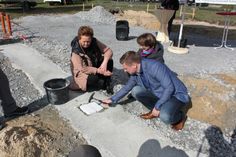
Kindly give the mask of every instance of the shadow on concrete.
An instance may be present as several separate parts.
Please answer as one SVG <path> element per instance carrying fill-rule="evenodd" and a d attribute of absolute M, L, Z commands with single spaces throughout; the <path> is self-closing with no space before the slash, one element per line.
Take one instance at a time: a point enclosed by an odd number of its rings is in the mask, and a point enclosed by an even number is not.
<path fill-rule="evenodd" d="M 47 99 L 47 96 L 46 95 L 44 96 L 39 99 L 35 100 L 27 105 L 25 106 L 28 106 L 29 110 L 29 113 L 27 114 L 30 114 L 39 110 L 47 106 L 48 104 L 49 106 L 49 103 Z M 0 123 L 3 122 L 1 123 L 6 123 L 6 122 L 14 119 L 20 117 L 18 116 L 14 116 L 6 118 L 5 119 L 3 115 L 1 118 L 0 116 Z"/>
<path fill-rule="evenodd" d="M 132 40 L 137 38 L 137 36 L 130 36 L 129 35 L 128 40 Z"/>
<path fill-rule="evenodd" d="M 224 156 L 235 156 L 236 144 L 236 127 L 233 132 L 233 133 L 229 142 L 225 139 L 222 130 L 217 126 L 210 126 L 204 131 L 205 135 L 205 138 L 203 138 L 202 144 L 199 149 L 197 157 L 198 157 L 202 150 L 203 143 L 207 140 L 210 146 L 209 153 L 209 157 Z"/>
<path fill-rule="evenodd" d="M 20 35 L 15 38 L 0 39 L 0 45 L 11 44 L 17 43 L 21 42 L 25 40 L 32 41 L 30 40 L 37 37 L 35 36 L 28 36 Z"/>
<path fill-rule="evenodd" d="M 21 42 L 21 39 L 17 38 L 18 39 L 0 39 L 0 45 L 11 44 L 17 43 Z"/>
<path fill-rule="evenodd" d="M 223 32 L 223 28 L 219 28 L 211 26 L 207 26 L 189 25 L 184 25 L 183 32 L 183 39 L 187 39 L 187 45 L 193 45 L 201 47 L 216 47 L 220 45 L 221 45 Z M 236 37 L 235 39 L 236 34 L 236 30 L 229 30 L 228 35 L 227 45 L 231 45 L 232 47 L 236 47 Z M 170 40 L 178 39 L 179 27 L 181 26 L 177 25 L 174 25 L 173 27 L 173 31 L 170 36 Z"/>
<path fill-rule="evenodd" d="M 121 69 L 114 68 L 113 70 L 113 74 L 112 78 L 114 81 L 113 80 L 114 84 L 113 82 L 114 85 L 122 84 L 126 84 L 129 78 L 129 77 L 128 73 L 127 73 L 123 71 L 125 70 Z"/>
<path fill-rule="evenodd" d="M 161 148 L 160 144 L 157 140 L 153 139 L 150 139 L 143 143 L 139 150 L 138 156 L 136 157 L 188 157 L 188 155 L 182 150 L 175 148 L 176 147 L 167 146 L 163 148 Z"/>
<path fill-rule="evenodd" d="M 48 105 L 49 105 L 49 103 L 47 99 L 47 97 L 45 94 L 43 97 L 30 103 L 28 106 L 30 110 L 30 113 L 36 112 L 36 111 L 41 109 Z"/>

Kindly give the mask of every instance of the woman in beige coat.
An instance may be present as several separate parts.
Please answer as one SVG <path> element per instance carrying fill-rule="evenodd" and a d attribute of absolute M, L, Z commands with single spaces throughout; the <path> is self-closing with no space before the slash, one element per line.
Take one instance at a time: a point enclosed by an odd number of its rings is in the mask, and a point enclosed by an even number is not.
<path fill-rule="evenodd" d="M 93 36 L 93 30 L 91 27 L 87 26 L 81 26 L 78 31 L 78 35 L 72 40 L 71 45 L 72 49 L 71 60 L 71 68 L 73 77 L 73 81 L 70 85 L 70 89 L 73 90 L 79 90 L 86 91 L 87 89 L 87 82 L 88 78 L 90 75 L 94 75 L 98 76 L 98 78 L 103 80 L 103 89 L 107 89 L 107 93 L 111 94 L 113 93 L 111 85 L 111 77 L 113 69 L 112 50 Z"/>

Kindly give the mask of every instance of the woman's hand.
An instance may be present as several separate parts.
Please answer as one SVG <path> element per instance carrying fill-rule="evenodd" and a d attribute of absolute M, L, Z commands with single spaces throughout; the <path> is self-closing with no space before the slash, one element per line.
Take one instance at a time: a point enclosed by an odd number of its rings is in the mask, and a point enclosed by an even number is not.
<path fill-rule="evenodd" d="M 111 76 L 112 74 L 113 73 L 107 70 L 107 65 L 104 61 L 98 69 L 97 68 L 97 73 L 101 74 L 105 76 Z"/>
<path fill-rule="evenodd" d="M 107 63 L 103 62 L 100 66 L 99 69 L 101 73 L 105 73 L 107 70 Z"/>

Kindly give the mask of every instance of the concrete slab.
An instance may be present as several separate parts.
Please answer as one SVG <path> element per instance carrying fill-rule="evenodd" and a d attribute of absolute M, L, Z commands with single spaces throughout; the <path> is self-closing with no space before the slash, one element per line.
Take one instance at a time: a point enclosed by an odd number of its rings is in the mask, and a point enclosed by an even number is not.
<path fill-rule="evenodd" d="M 44 90 L 43 85 L 44 82 L 50 79 L 55 78 L 64 78 L 70 75 L 68 74 L 67 74 L 60 69 L 56 64 L 54 64 L 46 58 L 41 55 L 35 50 L 34 49 L 27 46 L 26 45 L 17 43 L 18 44 L 13 44 L 5 45 L 1 46 L 2 51 L 6 57 L 7 56 L 11 61 L 13 66 L 16 68 L 22 69 L 31 80 L 33 84 L 35 84 L 38 89 L 40 89 L 40 91 Z"/>
<path fill-rule="evenodd" d="M 121 106 L 111 107 L 99 113 L 88 116 L 82 113 L 78 108 L 78 106 L 88 101 L 88 98 L 91 93 L 87 93 L 79 95 L 65 104 L 61 105 L 55 105 L 55 106 L 63 117 L 69 120 L 71 124 L 76 130 L 80 131 L 87 141 L 98 148 L 104 157 L 132 157 L 136 156 L 141 157 L 168 157 L 172 156 L 176 157 L 195 156 L 207 156 L 203 154 L 198 154 L 198 152 L 182 148 L 174 144 L 167 138 L 157 135 L 154 129 L 146 126 L 140 119 L 125 112 Z M 15 66 L 23 70 L 30 78 L 35 86 L 44 94 L 43 83 L 47 80 L 53 78 L 65 78 L 71 75 L 62 71 L 58 66 L 42 56 L 35 50 L 22 44 L 17 44 L 5 45 L 0 47 L 3 51 L 2 52 L 13 62 Z M 96 92 L 96 97 L 101 99 L 106 97 L 102 93 Z"/>

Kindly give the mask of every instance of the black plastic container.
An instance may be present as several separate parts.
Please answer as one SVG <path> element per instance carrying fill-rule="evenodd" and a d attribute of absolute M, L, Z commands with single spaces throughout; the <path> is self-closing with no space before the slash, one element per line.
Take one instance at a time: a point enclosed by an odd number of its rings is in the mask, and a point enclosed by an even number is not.
<path fill-rule="evenodd" d="M 49 103 L 57 105 L 58 104 L 63 104 L 69 101 L 69 86 L 70 82 L 68 80 L 61 78 L 55 78 L 57 79 L 52 79 L 47 81 L 44 83 L 44 87 L 46 91 L 47 97 Z"/>

